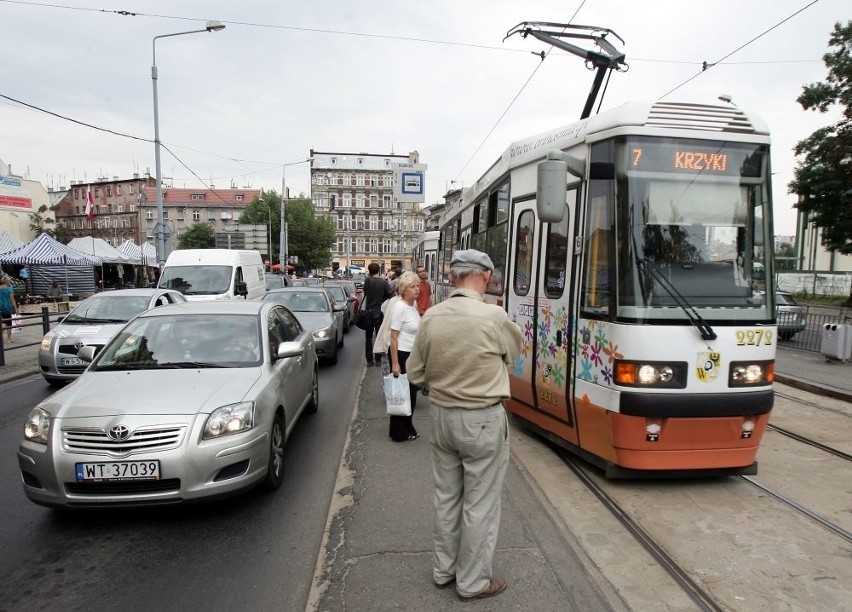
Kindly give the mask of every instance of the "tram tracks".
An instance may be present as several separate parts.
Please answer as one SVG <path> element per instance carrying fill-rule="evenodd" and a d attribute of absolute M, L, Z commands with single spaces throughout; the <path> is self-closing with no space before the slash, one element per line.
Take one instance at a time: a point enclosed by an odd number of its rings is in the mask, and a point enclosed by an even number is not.
<path fill-rule="evenodd" d="M 578 459 L 566 450 L 555 447 L 553 449 L 562 462 L 571 470 L 583 485 L 593 493 L 604 506 L 627 530 L 645 551 L 647 551 L 699 609 L 708 612 L 720 612 L 725 609 L 718 604 L 708 592 L 702 588 L 678 562 L 636 521 L 622 508 L 620 504 L 597 483 L 580 464 Z"/>
<path fill-rule="evenodd" d="M 776 390 L 774 393 L 775 397 L 796 402 L 796 403 L 812 407 L 822 411 L 830 412 L 843 417 L 852 418 L 852 414 L 850 412 L 824 405 L 824 403 L 818 403 L 796 396 L 783 393 Z"/>
<path fill-rule="evenodd" d="M 767 428 L 790 438 L 818 449 L 838 457 L 847 461 L 852 461 L 852 455 L 839 450 L 816 441 L 812 439 L 776 425 L 768 424 Z"/>

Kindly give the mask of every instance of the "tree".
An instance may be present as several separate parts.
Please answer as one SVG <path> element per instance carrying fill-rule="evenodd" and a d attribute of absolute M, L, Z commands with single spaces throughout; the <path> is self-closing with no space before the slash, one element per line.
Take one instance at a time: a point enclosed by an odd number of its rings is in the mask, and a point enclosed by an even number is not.
<path fill-rule="evenodd" d="M 192 225 L 178 238 L 178 249 L 203 249 L 215 247 L 215 236 L 212 227 L 206 223 L 200 222 Z"/>
<path fill-rule="evenodd" d="M 288 229 L 289 255 L 298 257 L 298 267 L 310 270 L 329 267 L 331 263 L 331 246 L 335 242 L 337 234 L 332 220 L 327 217 L 319 217 L 315 216 L 311 200 L 300 194 L 299 198 L 288 200 L 286 207 L 286 217 Z"/>
<path fill-rule="evenodd" d="M 52 237 L 56 238 L 55 228 L 56 224 L 55 218 L 47 215 L 51 208 L 43 203 L 37 210 L 29 214 L 29 229 L 38 235 L 42 233 L 46 233 Z"/>
<path fill-rule="evenodd" d="M 299 198 L 292 198 L 287 201 L 285 214 L 287 223 L 288 249 L 289 255 L 298 257 L 298 267 L 306 269 L 318 269 L 330 266 L 331 260 L 331 246 L 336 239 L 336 231 L 330 218 L 315 216 L 311 200 L 300 193 Z M 280 195 L 273 190 L 252 201 L 240 216 L 239 223 L 262 225 L 271 224 L 272 246 L 272 261 L 280 261 L 279 252 L 280 222 Z"/>
<path fill-rule="evenodd" d="M 797 269 L 796 252 L 794 246 L 786 242 L 784 242 L 779 244 L 777 251 L 775 253 L 775 266 L 776 270 L 793 270 Z"/>
<path fill-rule="evenodd" d="M 794 180 L 789 183 L 788 191 L 800 197 L 796 207 L 807 214 L 809 221 L 822 229 L 822 243 L 828 249 L 845 254 L 852 254 L 852 20 L 844 24 L 836 23 L 829 41 L 830 51 L 822 57 L 828 71 L 826 81 L 806 85 L 797 100 L 805 110 L 813 110 L 824 113 L 837 105 L 842 109 L 842 117 L 836 124 L 823 127 L 798 143 L 794 149 L 797 156 L 804 156 L 794 171 Z"/>
<path fill-rule="evenodd" d="M 240 224 L 264 225 L 268 227 L 271 240 L 271 248 L 270 259 L 273 263 L 279 261 L 280 211 L 280 196 L 274 191 L 264 193 L 259 197 L 254 199 L 242 212 L 238 220 Z"/>

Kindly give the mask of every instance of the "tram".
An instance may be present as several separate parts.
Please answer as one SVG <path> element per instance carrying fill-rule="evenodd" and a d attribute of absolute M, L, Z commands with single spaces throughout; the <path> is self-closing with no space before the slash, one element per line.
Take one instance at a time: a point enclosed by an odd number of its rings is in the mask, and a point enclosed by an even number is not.
<path fill-rule="evenodd" d="M 415 268 L 421 265 L 426 269 L 427 274 L 427 278 L 434 288 L 438 280 L 437 267 L 437 259 L 439 247 L 440 235 L 440 231 L 424 231 L 419 237 L 412 251 L 412 261 Z"/>
<path fill-rule="evenodd" d="M 757 115 L 730 105 L 638 101 L 513 143 L 476 183 L 464 190 L 442 215 L 436 275 L 436 300 L 446 299 L 452 289 L 448 282 L 452 252 L 465 247 L 486 251 L 496 266 L 485 299 L 502 306 L 523 331 L 523 351 L 510 368 L 511 396 L 506 408 L 548 438 L 601 466 L 608 478 L 679 476 L 757 473 L 756 455 L 774 400 L 772 388 L 777 337 L 774 313 L 773 237 L 768 126 Z"/>

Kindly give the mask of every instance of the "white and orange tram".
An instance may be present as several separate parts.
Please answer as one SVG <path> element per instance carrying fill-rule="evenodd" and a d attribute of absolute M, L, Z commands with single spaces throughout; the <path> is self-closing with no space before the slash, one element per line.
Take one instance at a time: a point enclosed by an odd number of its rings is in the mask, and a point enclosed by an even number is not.
<path fill-rule="evenodd" d="M 503 306 L 523 332 L 523 350 L 510 369 L 512 396 L 506 407 L 546 436 L 604 468 L 607 477 L 756 473 L 756 453 L 773 404 L 775 342 L 769 131 L 760 117 L 735 107 L 663 102 L 633 103 L 514 143 L 442 216 L 436 275 L 436 300 L 444 299 L 451 289 L 447 282 L 452 251 L 472 247 L 488 253 L 496 267 L 486 299 Z"/>

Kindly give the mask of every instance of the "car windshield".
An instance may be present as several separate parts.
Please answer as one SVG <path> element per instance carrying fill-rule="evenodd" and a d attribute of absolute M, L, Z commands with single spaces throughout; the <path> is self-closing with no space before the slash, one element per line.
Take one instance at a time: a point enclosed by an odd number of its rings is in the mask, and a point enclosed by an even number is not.
<path fill-rule="evenodd" d="M 109 323 L 124 323 L 149 308 L 150 297 L 146 295 L 138 296 L 120 296 L 112 295 L 108 292 L 90 297 L 73 309 L 62 323 L 84 324 Z"/>
<path fill-rule="evenodd" d="M 330 293 L 336 301 L 345 301 L 347 298 L 344 288 L 340 286 L 327 285 L 326 288 Z"/>
<path fill-rule="evenodd" d="M 201 265 L 197 266 L 167 266 L 163 269 L 162 276 L 159 282 L 160 287 L 177 290 L 186 295 L 216 295 L 228 292 L 233 274 L 233 269 L 229 266 L 220 266 Z"/>
<path fill-rule="evenodd" d="M 798 306 L 799 304 L 792 295 L 788 294 L 780 293 L 776 293 L 776 301 L 777 305 L 782 306 Z"/>
<path fill-rule="evenodd" d="M 258 318 L 252 315 L 192 314 L 182 313 L 178 315 L 141 317 L 130 324 L 111 341 L 89 369 L 93 371 L 150 369 L 205 368 L 226 367 L 248 367 L 261 364 L 262 354 Z"/>
<path fill-rule="evenodd" d="M 262 298 L 266 301 L 273 301 L 281 304 L 285 306 L 293 312 L 329 312 L 329 306 L 328 301 L 320 291 L 279 291 L 268 293 Z"/>

